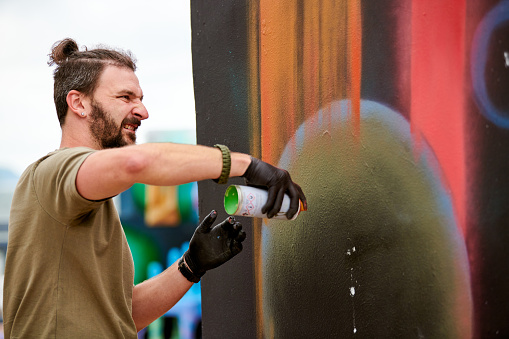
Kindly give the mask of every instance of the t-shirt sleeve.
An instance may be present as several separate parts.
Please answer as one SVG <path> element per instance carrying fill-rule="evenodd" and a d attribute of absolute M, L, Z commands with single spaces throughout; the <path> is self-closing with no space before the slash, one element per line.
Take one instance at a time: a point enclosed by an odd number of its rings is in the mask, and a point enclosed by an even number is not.
<path fill-rule="evenodd" d="M 75 220 L 90 212 L 103 202 L 91 201 L 84 198 L 78 193 L 76 186 L 76 178 L 79 169 L 88 156 L 92 154 L 94 150 L 86 148 L 80 147 L 78 148 L 71 148 L 58 151 L 41 161 L 34 170 L 33 179 L 33 184 L 38 201 L 42 208 L 54 219 L 66 225 L 70 224 Z"/>

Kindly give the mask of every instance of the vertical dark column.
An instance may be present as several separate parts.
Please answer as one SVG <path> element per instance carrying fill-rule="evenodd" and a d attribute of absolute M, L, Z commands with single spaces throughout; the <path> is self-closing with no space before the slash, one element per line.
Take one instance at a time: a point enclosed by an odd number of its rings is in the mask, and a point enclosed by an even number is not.
<path fill-rule="evenodd" d="M 191 6 L 193 68 L 197 126 L 197 143 L 211 146 L 218 143 L 227 145 L 231 150 L 249 153 L 250 141 L 248 107 L 247 24 L 247 2 L 232 0 L 213 2 L 201 0 L 192 0 Z M 226 264 L 206 274 L 202 281 L 203 338 L 248 338 L 256 336 L 255 293 L 253 254 L 253 233 L 252 220 L 239 217 L 247 234 L 243 252 Z M 218 185 L 211 181 L 199 182 L 199 207 L 201 219 L 213 209 L 219 211 L 218 220 L 222 220 L 227 217 L 223 204 L 223 195 L 228 185 Z M 243 184 L 243 179 L 230 179 L 229 184 Z"/>

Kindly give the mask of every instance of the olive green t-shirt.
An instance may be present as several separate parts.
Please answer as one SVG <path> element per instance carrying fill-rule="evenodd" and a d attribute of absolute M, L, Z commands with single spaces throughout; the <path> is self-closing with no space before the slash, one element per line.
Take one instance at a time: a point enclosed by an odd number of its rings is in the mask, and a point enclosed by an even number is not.
<path fill-rule="evenodd" d="M 134 266 L 130 250 L 112 199 L 101 201 L 90 201 L 81 197 L 76 188 L 75 181 L 80 166 L 94 150 L 80 147 L 57 150 L 42 158 L 27 168 L 20 178 L 13 198 L 9 223 L 9 235 L 5 271 L 4 294 L 4 329 L 6 338 L 138 338 L 132 315 L 132 295 L 134 276 Z"/>

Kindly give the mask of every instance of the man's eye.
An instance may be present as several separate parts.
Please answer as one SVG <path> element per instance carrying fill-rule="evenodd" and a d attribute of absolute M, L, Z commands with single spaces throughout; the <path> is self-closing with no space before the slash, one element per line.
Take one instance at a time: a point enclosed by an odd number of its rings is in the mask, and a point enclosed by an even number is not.
<path fill-rule="evenodd" d="M 124 95 L 119 97 L 120 98 L 128 100 L 131 98 L 127 95 Z"/>

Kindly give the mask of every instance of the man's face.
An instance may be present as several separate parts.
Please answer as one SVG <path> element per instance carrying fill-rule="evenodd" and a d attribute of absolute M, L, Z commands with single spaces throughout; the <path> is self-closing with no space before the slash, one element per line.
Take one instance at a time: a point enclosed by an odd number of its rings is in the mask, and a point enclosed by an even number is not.
<path fill-rule="evenodd" d="M 89 128 L 92 136 L 100 148 L 114 148 L 134 144 L 136 140 L 136 130 L 140 125 L 142 120 L 148 118 L 148 113 L 145 107 L 142 103 L 143 95 L 136 76 L 132 71 L 126 68 L 121 68 L 113 66 L 107 66 L 100 77 L 98 84 L 90 104 L 91 109 L 89 114 L 90 120 Z"/>
<path fill-rule="evenodd" d="M 103 108 L 99 103 L 94 100 L 91 102 L 92 110 L 90 114 L 91 121 L 89 127 L 91 133 L 98 145 L 100 145 L 102 149 L 121 147 L 136 143 L 136 133 L 131 133 L 125 134 L 123 130 L 125 125 L 132 125 L 138 127 L 141 123 L 137 118 L 125 118 L 119 126 L 114 120 Z"/>

